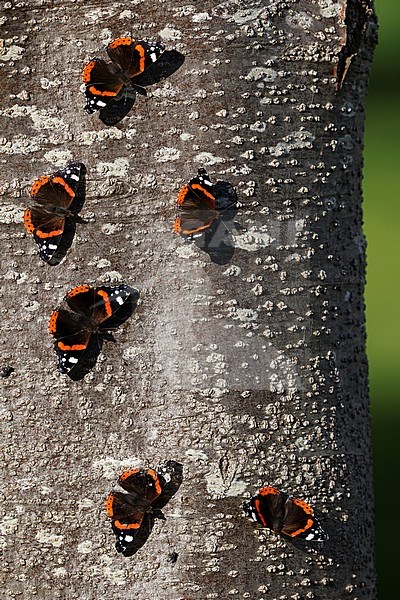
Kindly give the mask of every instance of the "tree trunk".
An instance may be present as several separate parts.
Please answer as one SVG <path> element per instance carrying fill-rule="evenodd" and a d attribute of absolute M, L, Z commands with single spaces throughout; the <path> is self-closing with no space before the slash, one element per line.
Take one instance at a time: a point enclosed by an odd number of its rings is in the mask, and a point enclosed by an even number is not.
<path fill-rule="evenodd" d="M 361 205 L 362 145 L 368 72 L 375 40 L 375 21 L 369 0 L 238 0 L 195 2 L 183 6 L 175 0 L 151 2 L 13 0 L 3 3 L 1 142 L 2 168 L 2 363 L 16 370 L 2 380 L 3 396 L 2 574 L 7 597 L 39 598 L 203 600 L 207 598 L 336 599 L 374 598 L 372 478 L 363 296 L 365 260 Z M 139 289 L 141 303 L 131 319 L 116 334 L 117 344 L 106 343 L 96 367 L 80 382 L 59 374 L 47 326 L 49 315 L 65 293 L 75 285 L 121 280 Z M 185 55 L 185 62 L 173 75 L 151 87 L 147 99 L 139 96 L 130 114 L 111 128 L 83 111 L 84 99 L 79 90 L 81 68 L 93 56 L 105 57 L 103 48 L 112 38 L 131 33 L 138 39 L 158 39 Z M 32 238 L 23 232 L 21 207 L 28 202 L 28 185 L 35 179 L 64 165 L 70 159 L 84 161 L 88 170 L 87 200 L 82 215 L 91 222 L 81 227 L 63 264 L 52 268 L 40 261 Z M 103 501 L 124 467 L 154 466 L 169 459 L 183 463 L 183 483 L 139 552 L 129 559 L 117 554 Z M 228 263 L 220 265 L 211 254 L 171 233 L 178 188 L 196 174 L 199 167 L 206 167 L 212 180 L 228 181 L 236 187 L 240 208 L 223 236 L 235 247 Z M 330 540 L 323 544 L 293 544 L 268 530 L 262 530 L 242 514 L 242 502 L 267 482 L 311 503 Z M 167 559 L 171 551 L 179 554 L 175 563 Z"/>

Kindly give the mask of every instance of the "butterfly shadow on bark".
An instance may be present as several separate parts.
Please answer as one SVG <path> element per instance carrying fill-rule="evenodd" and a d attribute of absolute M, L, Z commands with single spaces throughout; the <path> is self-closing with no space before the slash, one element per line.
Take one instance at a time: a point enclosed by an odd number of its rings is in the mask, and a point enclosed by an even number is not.
<path fill-rule="evenodd" d="M 134 84 L 128 89 L 126 88 L 122 90 L 121 94 L 109 100 L 106 106 L 100 110 L 99 115 L 100 120 L 107 126 L 113 126 L 119 123 L 130 111 L 134 105 L 136 100 L 137 94 L 147 96 L 146 87 L 158 83 L 171 75 L 181 67 L 185 59 L 184 55 L 175 50 L 166 50 L 155 63 L 151 65 L 142 73 L 135 77 Z"/>
<path fill-rule="evenodd" d="M 111 331 L 118 329 L 125 321 L 127 321 L 136 309 L 139 297 L 139 292 L 135 289 L 131 288 L 131 292 L 129 297 L 119 309 L 112 316 L 108 318 L 104 325 L 99 327 L 99 331 L 91 337 L 87 346 L 78 363 L 72 369 L 67 372 L 68 377 L 74 381 L 78 381 L 82 379 L 93 369 L 102 350 L 104 341 L 109 341 L 118 343 Z"/>

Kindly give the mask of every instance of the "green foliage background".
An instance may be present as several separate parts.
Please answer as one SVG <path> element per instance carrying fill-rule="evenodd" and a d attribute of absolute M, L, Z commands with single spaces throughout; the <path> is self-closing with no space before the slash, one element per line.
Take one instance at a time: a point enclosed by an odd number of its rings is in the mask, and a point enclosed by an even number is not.
<path fill-rule="evenodd" d="M 400 97 L 400 0 L 375 0 L 379 26 L 379 42 L 375 55 L 371 76 L 367 107 L 364 174 L 364 228 L 368 243 L 367 256 L 368 261 L 366 298 L 367 316 L 367 345 L 370 369 L 370 388 L 371 392 L 376 512 L 376 558 L 378 573 L 379 600 L 392 600 L 398 596 L 398 585 L 394 577 L 397 571 L 400 537 L 400 521 L 396 512 L 399 499 L 399 486 L 397 441 L 400 436 L 399 374 L 398 353 L 399 342 L 398 297 L 400 290 L 400 274 L 398 253 L 399 214 L 400 216 L 398 186 L 400 133 L 399 129 Z"/>

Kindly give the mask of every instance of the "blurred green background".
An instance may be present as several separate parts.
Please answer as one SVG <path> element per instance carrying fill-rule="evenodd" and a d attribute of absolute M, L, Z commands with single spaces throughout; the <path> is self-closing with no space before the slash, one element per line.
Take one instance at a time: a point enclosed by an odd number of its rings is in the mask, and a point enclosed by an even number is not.
<path fill-rule="evenodd" d="M 397 576 L 400 535 L 400 520 L 397 516 L 395 502 L 399 500 L 398 452 L 400 433 L 399 378 L 398 351 L 400 339 L 398 323 L 400 283 L 399 254 L 399 199 L 397 178 L 399 173 L 400 145 L 400 43 L 400 0 L 374 0 L 379 22 L 379 41 L 373 63 L 367 107 L 364 174 L 364 228 L 368 243 L 367 256 L 368 261 L 366 298 L 367 316 L 367 346 L 370 369 L 370 388 L 371 392 L 376 513 L 376 560 L 378 572 L 378 591 L 380 600 L 392 600 L 400 596 L 397 583 Z"/>

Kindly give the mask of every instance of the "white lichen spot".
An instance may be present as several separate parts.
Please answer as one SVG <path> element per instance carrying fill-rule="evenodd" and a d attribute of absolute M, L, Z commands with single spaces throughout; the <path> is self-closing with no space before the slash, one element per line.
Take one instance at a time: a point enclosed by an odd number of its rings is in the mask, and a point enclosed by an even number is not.
<path fill-rule="evenodd" d="M 225 356 L 219 353 L 214 352 L 210 354 L 210 355 L 206 357 L 206 362 L 209 363 L 213 370 L 215 374 L 221 374 L 225 373 L 226 369 L 226 367 Z"/>
<path fill-rule="evenodd" d="M 212 19 L 212 17 L 207 12 L 203 12 L 201 13 L 197 13 L 192 16 L 192 20 L 197 23 L 200 23 L 208 21 Z"/>
<path fill-rule="evenodd" d="M 26 49 L 15 44 L 11 44 L 10 46 L 7 46 L 4 39 L 0 39 L 0 61 L 12 61 L 21 59 L 22 55 L 25 50 Z"/>
<path fill-rule="evenodd" d="M 182 32 L 176 29 L 169 27 L 164 27 L 164 29 L 160 31 L 159 36 L 160 34 L 160 37 L 167 41 L 173 41 L 180 40 L 182 37 Z"/>
<path fill-rule="evenodd" d="M 134 15 L 133 11 L 126 9 L 127 10 L 123 10 L 119 15 L 119 19 L 121 20 L 126 19 L 131 19 L 135 16 Z"/>
<path fill-rule="evenodd" d="M 135 137 L 137 133 L 137 129 L 135 128 L 129 128 L 125 130 L 125 133 L 126 139 L 130 141 L 131 140 Z"/>
<path fill-rule="evenodd" d="M 230 265 L 223 273 L 223 275 L 230 276 L 237 276 L 241 273 L 241 269 L 239 266 L 235 265 Z"/>
<path fill-rule="evenodd" d="M 219 497 L 242 497 L 247 489 L 247 484 L 245 481 L 239 480 L 234 477 L 230 482 L 225 482 L 222 478 L 220 472 L 216 472 L 210 474 L 206 476 L 206 480 L 208 492 L 213 496 Z"/>
<path fill-rule="evenodd" d="M 111 262 L 107 259 L 103 258 L 104 259 L 100 259 L 96 264 L 96 267 L 99 268 L 104 268 L 109 267 L 111 266 Z"/>
<path fill-rule="evenodd" d="M 106 272 L 102 274 L 101 278 L 103 282 L 110 283 L 119 283 L 123 282 L 125 278 L 124 277 L 121 273 L 115 270 L 111 270 L 113 271 Z"/>
<path fill-rule="evenodd" d="M 64 536 L 55 534 L 44 530 L 40 530 L 35 537 L 39 543 L 48 544 L 56 548 L 60 548 L 63 544 Z"/>
<path fill-rule="evenodd" d="M 342 8 L 342 3 L 332 0 L 319 0 L 320 12 L 321 16 L 328 18 L 332 18 L 337 17 L 340 15 Z"/>
<path fill-rule="evenodd" d="M 84 554 L 88 554 L 92 551 L 93 545 L 92 541 L 90 540 L 86 540 L 78 544 L 77 549 L 78 553 Z"/>
<path fill-rule="evenodd" d="M 258 18 L 265 8 L 263 7 L 259 8 L 252 8 L 242 9 L 236 12 L 233 16 L 234 21 L 239 25 L 243 25 L 252 21 Z"/>
<path fill-rule="evenodd" d="M 188 459 L 190 459 L 194 461 L 208 461 L 209 459 L 208 455 L 203 452 L 204 451 L 194 449 L 190 449 L 185 452 L 186 457 L 187 455 Z"/>
<path fill-rule="evenodd" d="M 29 301 L 25 306 L 24 304 L 24 309 L 29 312 L 33 312 L 37 311 L 40 307 L 41 305 L 36 301 Z"/>
<path fill-rule="evenodd" d="M 54 569 L 53 574 L 56 578 L 64 578 L 70 575 L 64 567 L 56 567 L 58 568 Z"/>
<path fill-rule="evenodd" d="M 119 586 L 125 586 L 127 582 L 128 571 L 125 569 L 116 568 L 115 558 L 103 554 L 98 561 L 92 561 L 88 562 L 87 567 L 89 575 L 96 578 L 105 577 L 113 584 Z M 117 593 L 115 597 L 119 597 Z M 128 577 L 131 577 L 130 573 Z"/>
<path fill-rule="evenodd" d="M 179 160 L 181 153 L 177 148 L 171 147 L 161 147 L 155 152 L 154 156 L 157 161 L 162 163 L 167 162 Z"/>
<path fill-rule="evenodd" d="M 177 248 L 176 252 L 180 258 L 187 259 L 188 259 L 199 256 L 195 249 L 193 245 L 187 245 L 183 245 Z"/>
<path fill-rule="evenodd" d="M 83 145 L 91 145 L 96 142 L 101 142 L 107 139 L 114 139 L 121 140 L 124 136 L 123 131 L 114 127 L 109 127 L 109 128 L 96 131 L 91 131 L 79 132 L 77 136 L 77 141 Z M 127 132 L 126 133 L 128 138 Z"/>
<path fill-rule="evenodd" d="M 23 211 L 20 207 L 11 205 L 2 205 L 0 208 L 0 224 L 9 224 L 13 223 L 16 224 L 20 224 L 23 219 Z"/>
<path fill-rule="evenodd" d="M 102 175 L 118 177 L 124 178 L 128 175 L 130 168 L 129 162 L 127 158 L 118 157 L 112 162 L 102 162 L 97 164 L 96 169 L 97 172 Z"/>
<path fill-rule="evenodd" d="M 6 535 L 14 533 L 17 529 L 18 525 L 18 519 L 10 516 L 4 516 L 2 520 L 0 522 L 0 532 L 2 535 Z"/>
<path fill-rule="evenodd" d="M 267 232 L 249 231 L 243 234 L 239 234 L 233 230 L 232 233 L 232 237 L 235 247 L 252 252 L 257 251 L 261 248 L 269 247 L 274 240 Z"/>
<path fill-rule="evenodd" d="M 290 27 L 308 30 L 314 23 L 314 18 L 309 14 L 303 11 L 293 11 L 293 14 L 287 16 L 285 20 Z"/>
<path fill-rule="evenodd" d="M 201 164 L 206 166 L 210 166 L 218 163 L 222 163 L 226 162 L 226 159 L 221 157 L 215 156 L 212 154 L 208 152 L 202 152 L 200 153 L 194 157 L 193 161 L 196 163 Z"/>
<path fill-rule="evenodd" d="M 58 167 L 65 166 L 65 164 L 72 160 L 73 156 L 71 151 L 58 149 L 53 149 L 44 154 L 44 158 L 49 162 Z"/>
<path fill-rule="evenodd" d="M 27 138 L 26 135 L 18 135 L 11 139 L 13 140 L 8 140 L 5 138 L 0 138 L 0 154 L 16 154 L 27 155 L 37 151 L 41 149 L 41 141 L 35 138 L 31 139 Z"/>
<path fill-rule="evenodd" d="M 184 133 L 180 134 L 180 139 L 182 139 L 184 141 L 188 141 L 194 139 L 195 136 L 194 135 L 187 132 L 182 132 Z"/>
<path fill-rule="evenodd" d="M 259 315 L 257 311 L 253 309 L 247 308 L 236 308 L 231 317 L 235 320 L 239 320 L 242 322 L 252 322 L 257 320 Z"/>
<path fill-rule="evenodd" d="M 100 39 L 103 44 L 109 44 L 113 39 L 113 34 L 111 30 L 107 28 L 100 30 L 99 37 Z"/>
<path fill-rule="evenodd" d="M 59 88 L 63 84 L 62 83 L 61 79 L 49 80 L 49 79 L 45 77 L 40 77 L 40 82 L 41 88 L 46 90 L 52 88 Z"/>
<path fill-rule="evenodd" d="M 106 235 L 112 235 L 117 232 L 121 231 L 123 226 L 120 223 L 116 224 L 109 223 L 105 223 L 101 228 L 101 232 Z"/>
<path fill-rule="evenodd" d="M 132 346 L 125 348 L 123 352 L 123 359 L 127 361 L 132 361 L 138 357 L 143 352 L 141 348 L 138 346 Z"/>
<path fill-rule="evenodd" d="M 274 81 L 277 76 L 277 72 L 271 68 L 263 67 L 254 67 L 250 71 L 245 78 L 248 81 L 261 81 L 269 83 Z"/>
<path fill-rule="evenodd" d="M 11 107 L 0 111 L 0 115 L 2 115 L 12 119 L 14 118 L 18 119 L 22 117 L 30 117 L 32 120 L 34 128 L 39 131 L 44 130 L 59 130 L 66 131 L 68 128 L 64 121 L 60 118 L 56 116 L 51 116 L 55 109 L 38 109 L 35 105 L 31 106 L 25 106 L 15 105 Z"/>
<path fill-rule="evenodd" d="M 315 140 L 315 136 L 308 131 L 304 130 L 300 130 L 285 137 L 282 142 L 280 142 L 275 146 L 270 146 L 269 151 L 272 156 L 280 156 L 289 154 L 293 150 L 305 148 L 311 149 L 313 146 L 313 141 Z"/>
<path fill-rule="evenodd" d="M 92 463 L 93 469 L 100 469 L 103 477 L 107 479 L 115 479 L 120 473 L 124 468 L 134 468 L 140 466 L 140 459 L 134 456 L 118 460 L 111 457 L 108 457 L 94 460 Z"/>

